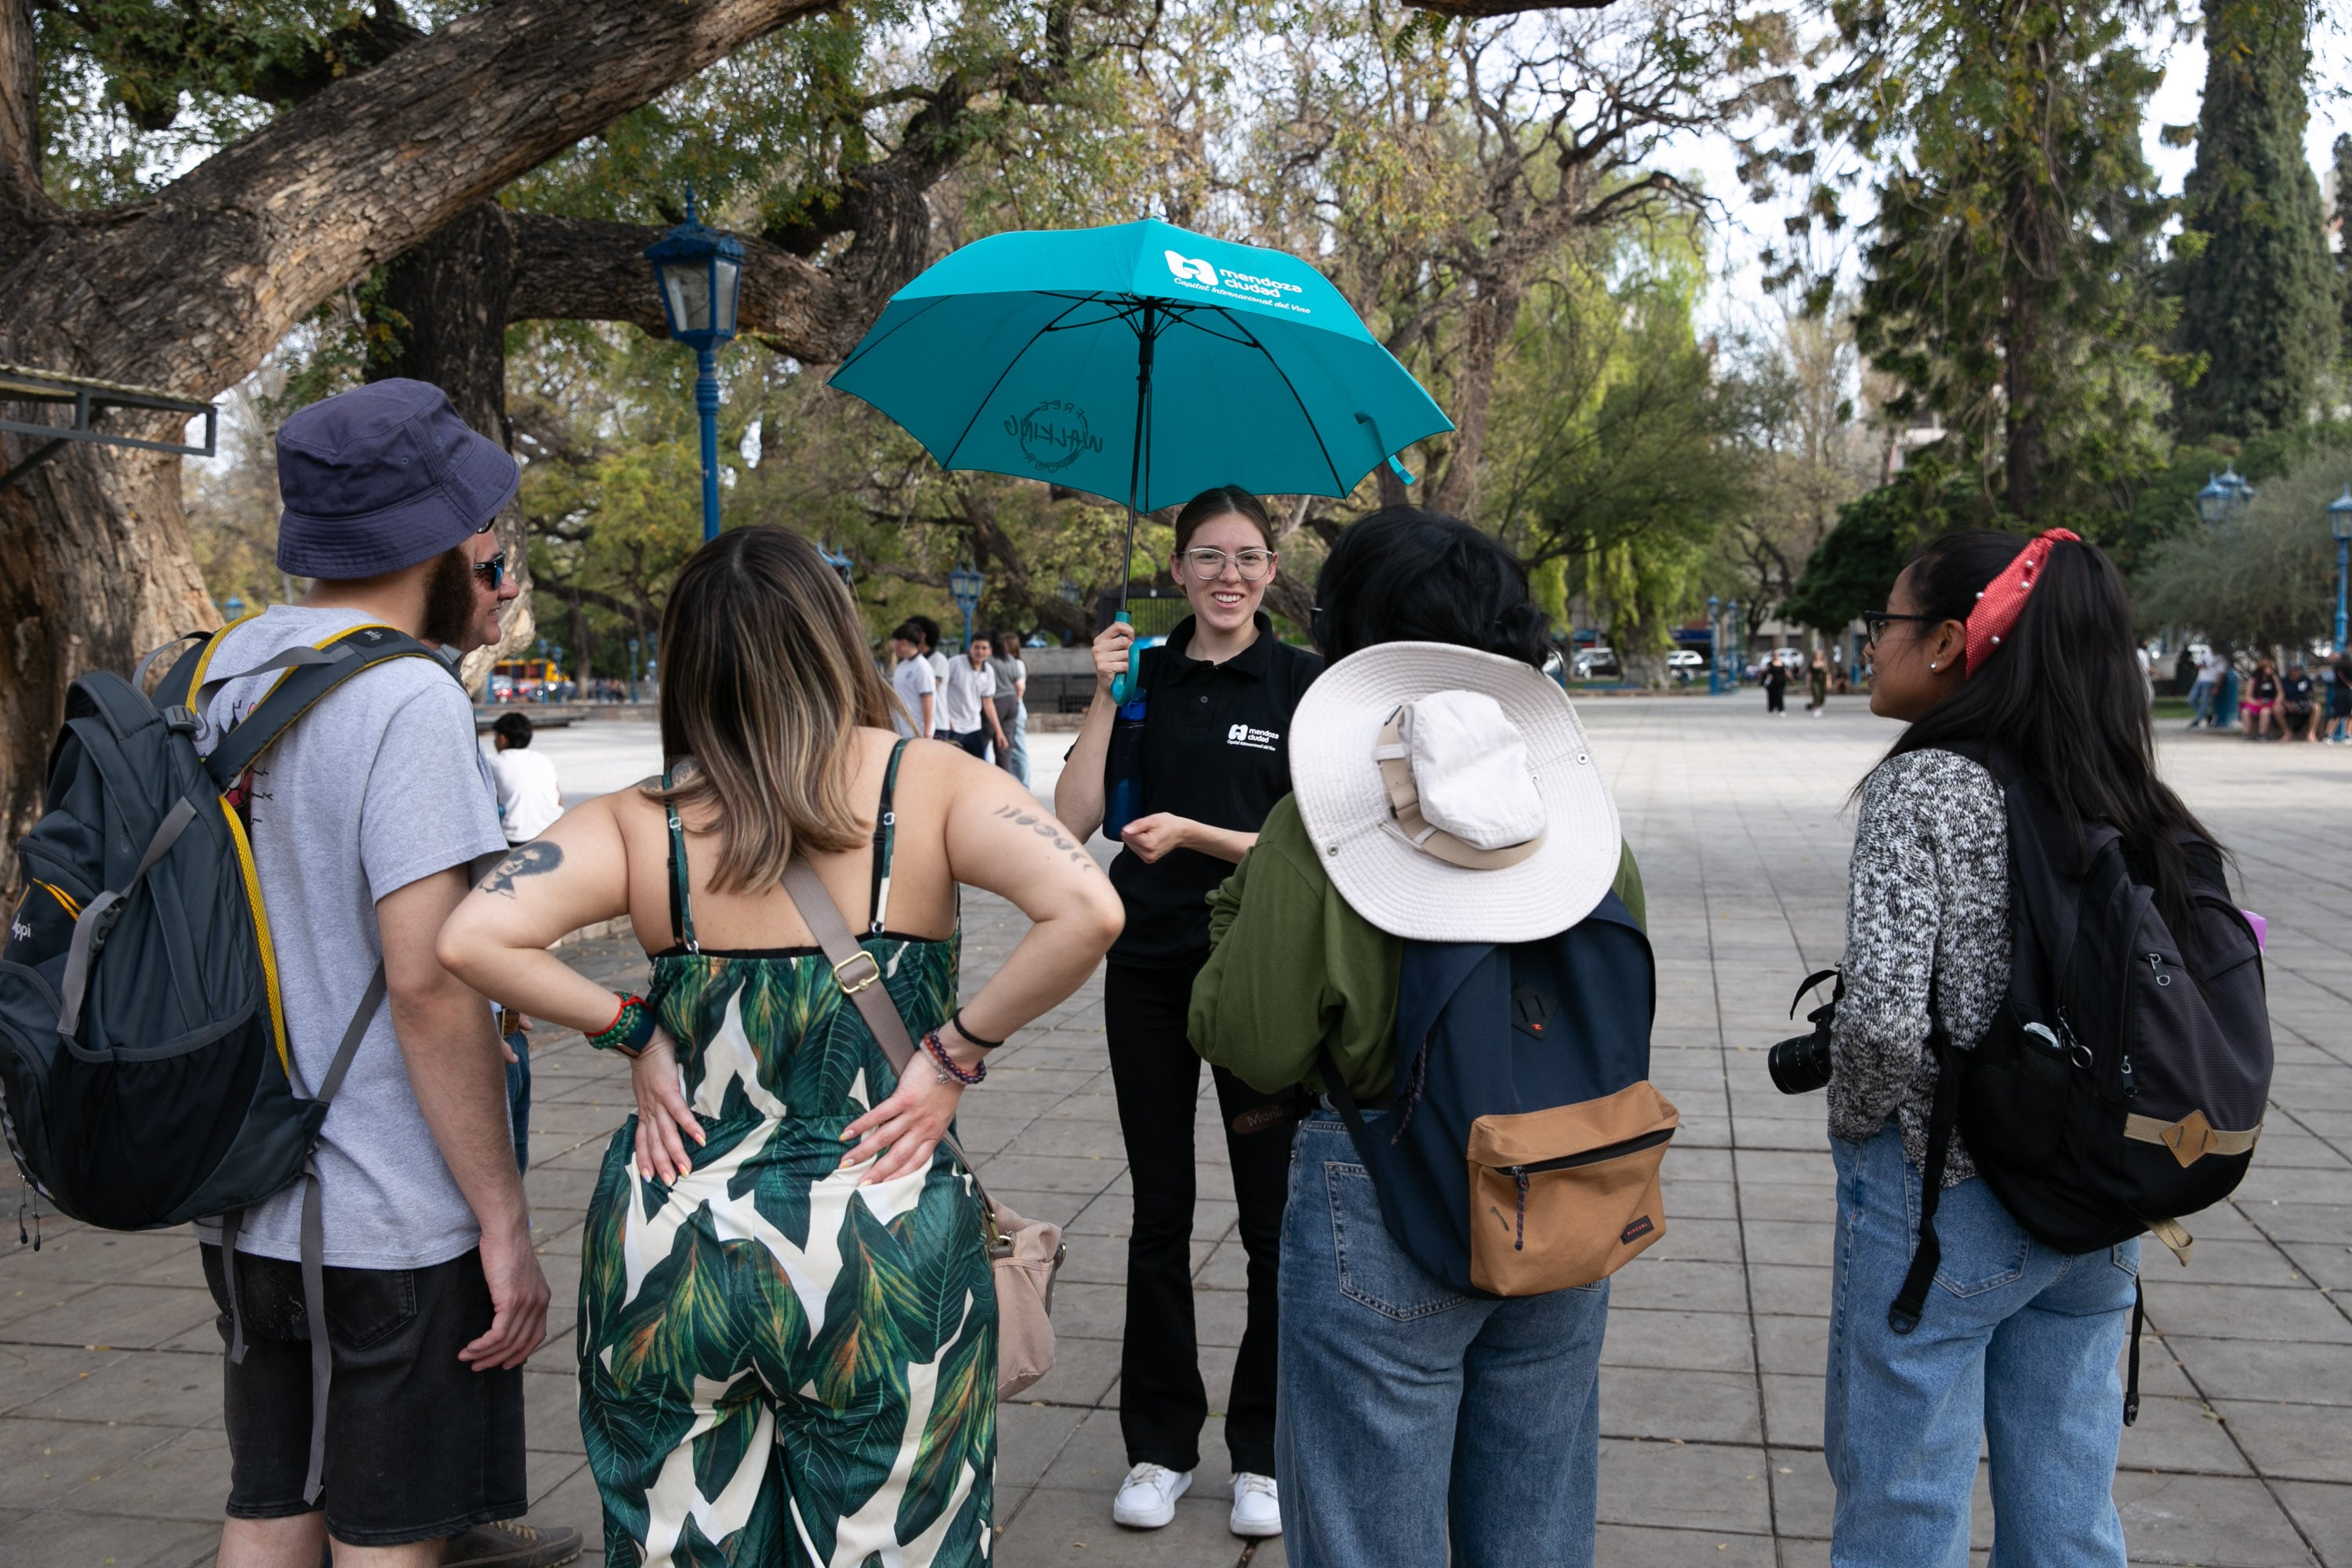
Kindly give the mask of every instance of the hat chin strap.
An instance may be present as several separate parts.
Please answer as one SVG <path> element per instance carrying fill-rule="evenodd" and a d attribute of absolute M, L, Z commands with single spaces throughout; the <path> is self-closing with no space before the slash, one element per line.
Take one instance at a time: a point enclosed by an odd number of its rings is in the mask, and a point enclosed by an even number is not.
<path fill-rule="evenodd" d="M 1492 849 L 1481 848 L 1428 822 L 1421 810 L 1401 727 L 1402 707 L 1382 725 L 1373 754 L 1382 777 L 1393 818 L 1381 826 L 1417 851 L 1461 868 L 1478 870 L 1507 868 L 1530 858 L 1545 842 L 1543 832 L 1522 843 Z"/>

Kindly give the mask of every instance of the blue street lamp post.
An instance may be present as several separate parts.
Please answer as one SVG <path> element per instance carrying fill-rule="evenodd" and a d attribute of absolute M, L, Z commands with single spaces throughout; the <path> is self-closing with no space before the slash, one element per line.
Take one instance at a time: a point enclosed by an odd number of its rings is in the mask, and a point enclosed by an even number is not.
<path fill-rule="evenodd" d="M 1710 595 L 1707 604 L 1710 639 L 1709 657 L 1709 695 L 1720 695 L 1723 689 L 1722 667 L 1723 624 L 1721 616 L 1721 601 L 1718 595 Z"/>
<path fill-rule="evenodd" d="M 735 335 L 743 247 L 732 237 L 706 228 L 695 216 L 695 195 L 688 188 L 687 220 L 642 253 L 653 268 L 670 337 L 693 350 L 697 356 L 696 404 L 700 424 L 705 539 L 714 538 L 719 530 L 719 512 L 716 418 L 719 404 L 714 352 Z"/>
<path fill-rule="evenodd" d="M 2344 495 L 2326 508 L 2337 552 L 2338 578 L 2334 623 L 2333 647 L 2339 658 L 2345 653 L 2347 637 L 2347 571 L 2352 569 L 2352 485 L 2347 485 Z"/>
<path fill-rule="evenodd" d="M 1736 692 L 1740 683 L 1744 628 L 1740 617 L 1740 601 L 1735 598 L 1727 602 L 1726 608 L 1726 625 L 1729 647 L 1727 651 L 1727 661 L 1725 677 L 1727 688 Z"/>
<path fill-rule="evenodd" d="M 2209 474 L 2209 484 L 2197 493 L 2196 505 L 2200 521 L 2210 527 L 2239 521 L 2256 494 L 2254 488 L 2236 473 L 2231 463 L 2219 478 Z"/>
<path fill-rule="evenodd" d="M 960 564 L 949 574 L 949 585 L 951 597 L 962 614 L 964 624 L 964 647 L 968 649 L 971 641 L 973 616 L 982 593 L 984 581 L 981 574 L 967 564 Z"/>

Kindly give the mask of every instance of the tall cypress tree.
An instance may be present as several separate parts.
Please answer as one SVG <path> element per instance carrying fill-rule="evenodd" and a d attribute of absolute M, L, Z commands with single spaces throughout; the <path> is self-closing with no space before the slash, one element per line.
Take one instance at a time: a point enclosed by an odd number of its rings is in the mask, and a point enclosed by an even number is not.
<path fill-rule="evenodd" d="M 2342 314 L 2342 336 L 2338 353 L 2352 357 L 2352 135 L 2339 134 L 2332 146 L 2335 182 L 2334 218 L 2338 247 L 2334 254 L 2338 300 Z"/>
<path fill-rule="evenodd" d="M 2209 68 L 2199 122 L 2197 160 L 2184 187 L 2184 244 L 2176 245 L 2181 310 L 2179 342 L 2184 351 L 2208 356 L 2208 369 L 2179 400 L 2181 432 L 2191 439 L 2215 433 L 2241 437 L 2299 423 L 2307 416 L 2320 373 L 2332 358 L 2341 319 L 2318 187 L 2302 147 L 2308 110 L 2303 80 L 2309 65 L 2308 12 L 2299 0 L 2204 0 Z"/>

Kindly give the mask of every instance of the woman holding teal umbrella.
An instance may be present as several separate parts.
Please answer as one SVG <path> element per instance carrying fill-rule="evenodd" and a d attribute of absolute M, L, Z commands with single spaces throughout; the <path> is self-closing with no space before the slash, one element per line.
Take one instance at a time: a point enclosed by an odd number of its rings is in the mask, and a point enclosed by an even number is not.
<path fill-rule="evenodd" d="M 1107 1042 L 1133 1188 L 1120 1382 L 1120 1422 L 1130 1469 L 1113 1503 L 1114 1521 L 1137 1529 L 1166 1525 L 1191 1483 L 1209 1404 L 1198 1363 L 1191 1261 L 1194 1205 L 1194 1124 L 1202 1063 L 1185 1028 L 1192 984 L 1209 953 L 1209 893 L 1231 874 L 1276 803 L 1289 793 L 1289 715 L 1322 666 L 1318 657 L 1279 641 L 1260 605 L 1277 566 L 1265 507 L 1248 491 L 1220 486 L 1199 494 L 1179 512 L 1171 572 L 1193 612 L 1139 662 L 1142 742 L 1134 818 L 1111 829 L 1124 845 L 1109 873 L 1126 910 L 1126 931 L 1109 953 L 1104 990 Z M 1229 1527 L 1246 1538 L 1281 1531 L 1275 1456 L 1278 1245 L 1287 1180 L 1290 1120 L 1279 1100 L 1213 1068 L 1246 1261 L 1247 1316 L 1226 1404 L 1224 1429 L 1234 1477 Z M 1115 622 L 1095 642 L 1097 688 L 1055 792 L 1055 813 L 1081 837 L 1104 825 L 1114 682 L 1129 670 L 1133 627 Z"/>

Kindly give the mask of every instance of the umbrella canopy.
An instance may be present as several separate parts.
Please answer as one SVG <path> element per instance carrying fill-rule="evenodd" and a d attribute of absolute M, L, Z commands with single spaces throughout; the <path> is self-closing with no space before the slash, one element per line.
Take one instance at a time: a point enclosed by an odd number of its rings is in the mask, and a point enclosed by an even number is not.
<path fill-rule="evenodd" d="M 1454 426 L 1318 270 L 1287 254 L 1216 240 L 1153 219 L 1095 229 L 998 234 L 954 251 L 898 292 L 830 383 L 870 403 L 914 435 L 943 467 L 1034 478 L 1155 510 L 1224 483 L 1263 493 L 1345 495 L 1372 468 L 1414 441 Z"/>

